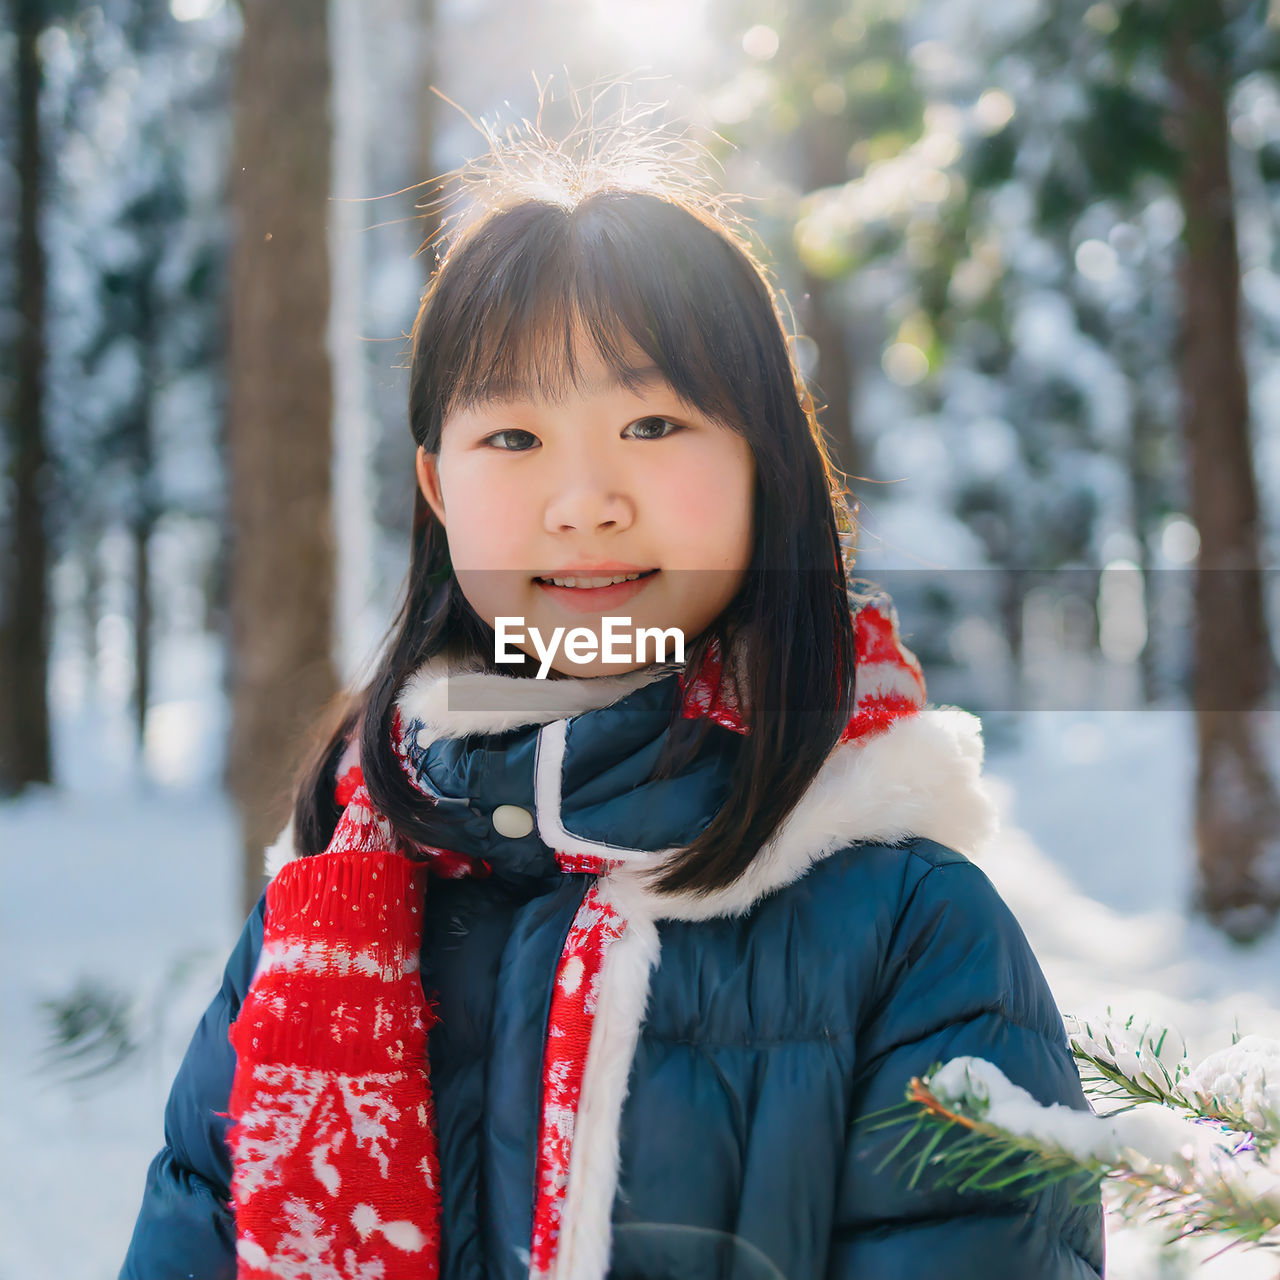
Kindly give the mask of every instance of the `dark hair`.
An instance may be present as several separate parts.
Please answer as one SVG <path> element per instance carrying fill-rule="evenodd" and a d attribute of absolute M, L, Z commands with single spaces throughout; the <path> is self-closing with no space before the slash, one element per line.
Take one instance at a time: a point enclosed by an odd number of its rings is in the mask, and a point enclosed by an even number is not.
<path fill-rule="evenodd" d="M 775 292 L 746 241 L 726 220 L 692 200 L 634 190 L 601 189 L 572 204 L 530 197 L 488 212 L 454 241 L 425 294 L 412 333 L 409 415 L 414 442 L 435 454 L 447 414 L 472 402 L 533 389 L 552 398 L 577 377 L 572 346 L 576 334 L 585 335 L 626 385 L 636 345 L 653 361 L 679 396 L 745 437 L 756 458 L 753 557 L 741 589 L 719 619 L 688 648 L 686 673 L 696 672 L 714 638 L 742 671 L 751 717 L 727 800 L 702 834 L 662 869 L 655 886 L 665 891 L 708 892 L 737 880 L 806 790 L 847 725 L 853 706 L 854 646 L 837 514 L 844 507 L 811 400 L 791 356 Z M 395 700 L 406 679 L 425 661 L 444 652 L 493 671 L 493 631 L 470 609 L 453 574 L 443 529 L 417 491 L 405 598 L 371 681 L 347 703 L 336 732 L 326 734 L 300 776 L 294 812 L 298 850 L 312 854 L 326 848 L 338 819 L 332 776 L 346 736 L 359 727 L 362 769 L 373 802 L 403 837 L 422 846 L 443 843 L 432 808 L 406 778 L 391 742 Z M 660 771 L 672 771 L 696 751 L 710 721 L 682 719 L 676 704 Z"/>

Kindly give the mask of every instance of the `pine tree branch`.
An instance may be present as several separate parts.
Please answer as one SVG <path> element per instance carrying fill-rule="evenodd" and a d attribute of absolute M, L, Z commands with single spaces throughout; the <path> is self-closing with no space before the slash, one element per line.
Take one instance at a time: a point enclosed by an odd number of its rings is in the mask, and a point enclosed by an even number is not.
<path fill-rule="evenodd" d="M 1118 1200 L 1122 1215 L 1159 1224 L 1169 1232 L 1168 1242 L 1210 1234 L 1229 1236 L 1227 1246 L 1280 1247 L 1280 1169 L 1266 1160 L 1270 1151 L 1246 1144 L 1225 1144 L 1195 1130 L 1192 1122 L 1211 1121 L 1220 1131 L 1235 1132 L 1220 1116 L 1231 1111 L 1216 1104 L 1213 1115 L 1201 1115 L 1185 1097 L 1170 1093 L 1175 1105 L 1194 1114 L 1172 1124 L 1185 1123 L 1190 1141 L 1157 1157 L 1128 1144 L 1143 1128 L 1117 1129 L 1113 1116 L 1094 1116 L 1064 1108 L 1042 1108 L 989 1064 L 967 1058 L 948 1065 L 945 1089 L 934 1086 L 944 1068 L 935 1064 L 925 1078 L 911 1078 L 904 1103 L 862 1118 L 868 1132 L 907 1124 L 907 1132 L 879 1162 L 877 1173 L 896 1162 L 914 1188 L 929 1174 L 929 1188 L 1028 1197 L 1054 1186 L 1066 1187 L 1073 1203 L 1089 1203 L 1101 1187 Z M 1025 1114 L 1007 1109 L 1011 1100 L 1049 1118 L 1028 1133 L 1001 1126 L 991 1115 Z M 1071 1126 L 1053 1127 L 1053 1111 L 1070 1112 Z M 1150 1129 L 1154 1142 L 1169 1144 L 1169 1134 Z M 955 1067 L 964 1067 L 964 1086 L 958 1088 Z M 968 1063 L 983 1068 L 971 1077 Z M 1135 1106 L 1152 1099 L 1136 1098 Z"/>

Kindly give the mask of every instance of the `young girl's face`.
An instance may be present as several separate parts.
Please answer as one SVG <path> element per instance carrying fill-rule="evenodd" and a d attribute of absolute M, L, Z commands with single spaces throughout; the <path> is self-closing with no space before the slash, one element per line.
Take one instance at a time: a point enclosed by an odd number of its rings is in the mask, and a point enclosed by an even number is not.
<path fill-rule="evenodd" d="M 578 341 L 574 351 L 579 375 L 555 402 L 538 396 L 488 401 L 446 416 L 438 455 L 418 448 L 417 475 L 424 497 L 445 528 L 452 564 L 467 602 L 492 627 L 500 617 L 520 619 L 509 647 L 539 658 L 531 633 L 536 628 L 546 647 L 556 628 L 586 628 L 601 638 L 603 618 L 630 618 L 630 629 L 613 624 L 624 637 L 639 627 L 680 628 L 687 644 L 713 622 L 734 597 L 752 557 L 755 462 L 747 439 L 684 403 L 638 350 L 633 363 L 645 378 L 634 390 L 625 388 L 589 342 Z M 614 655 L 628 651 L 629 660 L 605 662 L 598 643 L 596 658 L 577 662 L 561 643 L 549 665 L 565 675 L 616 675 L 654 661 L 654 645 L 637 661 L 634 642 L 614 642 Z M 631 582 L 600 587 L 599 579 L 642 574 Z M 573 579 L 577 585 L 557 585 L 552 579 Z"/>

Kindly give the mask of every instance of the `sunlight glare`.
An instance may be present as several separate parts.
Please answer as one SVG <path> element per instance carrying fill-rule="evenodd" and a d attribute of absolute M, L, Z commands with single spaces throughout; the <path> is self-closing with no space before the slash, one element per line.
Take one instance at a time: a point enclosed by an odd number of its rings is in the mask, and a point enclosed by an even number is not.
<path fill-rule="evenodd" d="M 224 6 L 224 0 L 170 0 L 170 12 L 175 20 L 181 22 L 189 22 L 202 20 L 215 16 Z"/>
<path fill-rule="evenodd" d="M 698 56 L 698 51 L 706 36 L 707 0 L 592 0 L 595 24 L 610 35 L 627 58 L 637 58 L 661 64 L 682 61 Z"/>
<path fill-rule="evenodd" d="M 1075 254 L 1076 269 L 1086 278 L 1096 283 L 1106 283 L 1114 279 L 1118 270 L 1118 257 L 1113 247 L 1108 243 L 1095 239 L 1088 239 L 1081 243 Z"/>
<path fill-rule="evenodd" d="M 973 116 L 983 134 L 994 134 L 1006 126 L 1015 114 L 1015 105 L 1011 96 L 1002 89 L 988 89 L 981 94 L 973 108 Z"/>
<path fill-rule="evenodd" d="M 927 355 L 918 347 L 908 342 L 897 342 L 892 344 L 884 351 L 881 362 L 884 373 L 895 383 L 904 387 L 916 386 L 927 376 L 929 368 Z"/>
<path fill-rule="evenodd" d="M 751 58 L 762 61 L 767 61 L 775 56 L 779 47 L 779 36 L 775 29 L 766 25 L 757 25 L 747 29 L 742 38 L 742 46 L 745 53 Z"/>

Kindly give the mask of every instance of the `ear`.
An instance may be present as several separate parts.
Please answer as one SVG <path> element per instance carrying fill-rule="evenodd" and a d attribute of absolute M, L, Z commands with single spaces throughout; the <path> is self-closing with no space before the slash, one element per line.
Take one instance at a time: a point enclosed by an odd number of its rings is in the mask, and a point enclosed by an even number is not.
<path fill-rule="evenodd" d="M 415 457 L 415 468 L 419 487 L 427 503 L 443 527 L 445 524 L 445 510 L 438 468 L 438 455 L 428 453 L 423 446 L 419 446 Z"/>

